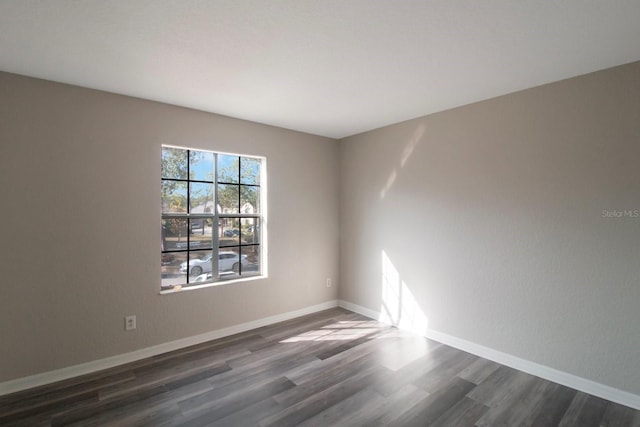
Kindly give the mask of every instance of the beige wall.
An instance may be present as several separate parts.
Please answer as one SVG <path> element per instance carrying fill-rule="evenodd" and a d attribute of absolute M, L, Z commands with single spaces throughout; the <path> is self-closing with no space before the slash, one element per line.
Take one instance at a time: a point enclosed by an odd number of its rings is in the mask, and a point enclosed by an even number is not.
<path fill-rule="evenodd" d="M 0 234 L 3 243 L 0 250 L 0 382 L 112 356 L 333 300 L 336 288 L 325 288 L 325 278 L 333 277 L 342 299 L 375 310 L 387 308 L 397 317 L 399 307 L 391 292 L 383 295 L 383 259 L 387 291 L 401 283 L 403 321 L 422 311 L 432 329 L 640 395 L 640 372 L 636 366 L 640 351 L 640 218 L 604 218 L 602 210 L 640 210 L 640 62 L 448 111 L 337 141 L 206 113 L 29 78 L 0 73 Z M 159 296 L 159 156 L 161 143 L 267 156 L 269 183 L 269 279 Z M 123 315 L 138 315 L 138 330 L 124 333 Z"/>
<path fill-rule="evenodd" d="M 337 141 L 152 102 L 12 75 L 0 72 L 0 235 L 2 243 L 0 251 L 0 382 L 123 353 L 336 299 L 335 289 L 324 286 L 327 277 L 337 278 L 338 252 L 338 152 Z M 160 145 L 165 143 L 267 157 L 269 188 L 269 278 L 169 295 L 159 295 L 160 249 L 159 173 Z M 137 314 L 138 329 L 132 333 L 123 331 L 123 315 Z"/>
<path fill-rule="evenodd" d="M 341 261 L 340 298 L 370 309 L 398 313 L 398 304 L 382 285 L 402 288 L 402 315 L 406 321 L 420 309 L 434 330 L 640 395 L 640 217 L 603 218 L 602 210 L 635 210 L 640 216 L 640 63 L 635 63 L 474 104 L 361 134 L 341 141 Z M 387 279 L 383 278 L 383 258 L 386 264 Z"/>

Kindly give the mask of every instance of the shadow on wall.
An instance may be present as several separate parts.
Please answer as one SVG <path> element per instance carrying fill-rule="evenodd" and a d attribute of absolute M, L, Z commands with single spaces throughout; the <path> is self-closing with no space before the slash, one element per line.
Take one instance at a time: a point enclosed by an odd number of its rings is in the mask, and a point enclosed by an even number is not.
<path fill-rule="evenodd" d="M 426 126 L 422 122 L 416 129 L 410 139 L 408 143 L 405 147 L 402 153 L 400 161 L 400 169 L 404 167 L 408 160 L 411 156 L 415 148 L 424 135 L 426 131 Z M 380 192 L 380 199 L 384 199 L 386 195 L 393 185 L 398 175 L 398 170 L 397 168 L 392 171 L 387 179 L 385 184 Z"/>
<path fill-rule="evenodd" d="M 393 325 L 401 329 L 408 330 L 423 336 L 426 334 L 428 327 L 428 319 L 418 304 L 413 294 L 384 250 L 382 252 L 382 270 L 381 303 L 379 321 Z"/>
<path fill-rule="evenodd" d="M 423 336 L 427 333 L 428 319 L 418 304 L 413 294 L 384 249 L 381 251 L 381 292 L 379 321 L 393 325 L 401 329 L 408 330 Z M 390 173 L 380 193 L 381 202 L 386 197 L 396 181 L 401 171 L 407 164 L 419 142 L 423 139 L 426 132 L 426 127 L 425 123 L 420 123 L 415 129 L 402 151 L 399 162 Z"/>
<path fill-rule="evenodd" d="M 428 327 L 428 319 L 416 301 L 413 294 L 383 249 L 381 261 L 381 299 L 380 314 L 377 320 L 383 323 L 392 325 L 400 329 L 409 331 L 425 337 Z M 379 326 L 376 321 L 340 321 L 279 341 L 281 344 L 308 341 L 331 341 L 354 340 L 364 338 L 373 339 L 380 331 Z"/>

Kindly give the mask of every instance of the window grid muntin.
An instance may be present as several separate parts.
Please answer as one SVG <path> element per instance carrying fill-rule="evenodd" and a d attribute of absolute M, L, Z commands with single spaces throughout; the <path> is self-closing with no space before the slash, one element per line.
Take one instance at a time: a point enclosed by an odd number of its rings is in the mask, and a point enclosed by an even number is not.
<path fill-rule="evenodd" d="M 211 249 L 204 249 L 212 252 L 212 279 L 201 283 L 204 284 L 227 280 L 219 275 L 219 253 L 221 249 L 238 248 L 239 260 L 239 267 L 238 276 L 242 278 L 242 261 L 243 247 L 261 247 L 263 238 L 261 233 L 258 243 L 242 243 L 242 232 L 240 226 L 239 231 L 239 244 L 232 246 L 221 246 L 219 240 L 219 225 L 221 219 L 230 218 L 235 218 L 240 220 L 245 218 L 256 219 L 258 224 L 263 223 L 262 207 L 258 208 L 261 204 L 262 193 L 259 193 L 256 207 L 257 213 L 240 213 L 242 196 L 240 190 L 242 186 L 260 188 L 262 184 L 242 184 L 242 158 L 259 160 L 258 168 L 259 178 L 264 172 L 264 164 L 263 160 L 252 156 L 232 155 L 221 153 L 167 146 L 162 147 L 184 150 L 188 153 L 186 157 L 187 169 L 187 179 L 161 177 L 161 181 L 187 182 L 186 213 L 162 213 L 162 219 L 179 218 L 187 219 L 187 231 L 186 236 L 187 240 L 186 249 L 162 249 L 160 254 L 179 253 L 186 253 L 187 259 L 186 286 L 195 283 L 190 281 L 190 270 L 191 252 L 202 252 L 203 249 L 191 248 L 191 219 L 212 219 L 212 227 Z M 191 213 L 191 183 L 199 183 L 212 184 L 214 188 L 214 198 L 213 202 L 214 208 L 211 214 L 203 213 Z M 191 179 L 191 152 L 203 152 L 213 154 L 213 181 L 197 179 Z M 218 212 L 219 200 L 218 189 L 221 184 L 238 186 L 237 199 L 238 213 L 226 213 Z M 221 181 L 217 181 L 218 175 L 218 155 L 228 155 L 238 158 L 238 168 L 237 183 Z M 258 276 L 263 271 L 262 250 L 259 250 L 258 263 Z M 262 226 L 259 224 L 259 232 L 262 233 Z M 212 231 L 215 226 L 216 232 Z"/>

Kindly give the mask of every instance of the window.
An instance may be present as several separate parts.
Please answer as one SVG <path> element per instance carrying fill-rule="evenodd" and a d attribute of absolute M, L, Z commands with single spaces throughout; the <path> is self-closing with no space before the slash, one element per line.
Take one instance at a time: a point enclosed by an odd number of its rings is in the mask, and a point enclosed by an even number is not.
<path fill-rule="evenodd" d="M 175 147 L 163 146 L 161 164 L 161 207 L 162 211 L 161 228 L 162 243 L 161 252 L 161 290 L 167 290 L 244 277 L 262 275 L 262 243 L 263 205 L 264 158 L 219 153 Z"/>

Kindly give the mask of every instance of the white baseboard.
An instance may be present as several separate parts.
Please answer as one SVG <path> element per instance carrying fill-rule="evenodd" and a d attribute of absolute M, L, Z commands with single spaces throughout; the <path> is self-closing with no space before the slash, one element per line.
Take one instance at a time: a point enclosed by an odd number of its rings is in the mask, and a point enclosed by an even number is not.
<path fill-rule="evenodd" d="M 131 352 L 60 369 L 0 383 L 0 396 L 12 393 L 95 372 L 172 351 L 239 333 L 324 310 L 339 306 L 336 299 L 301 309 L 256 320 L 190 337 L 169 342 Z"/>
<path fill-rule="evenodd" d="M 363 307 L 349 302 L 344 300 L 339 300 L 338 303 L 339 306 L 346 309 L 373 319 L 378 320 L 380 317 L 380 312 Z"/>
<path fill-rule="evenodd" d="M 461 350 L 493 361 L 498 363 L 550 381 L 629 407 L 640 410 L 640 396 L 580 377 L 496 350 L 459 338 L 437 331 L 429 329 L 425 335 L 428 338 Z M 378 320 L 382 319 L 380 312 L 339 299 L 339 306 L 370 318 Z"/>

